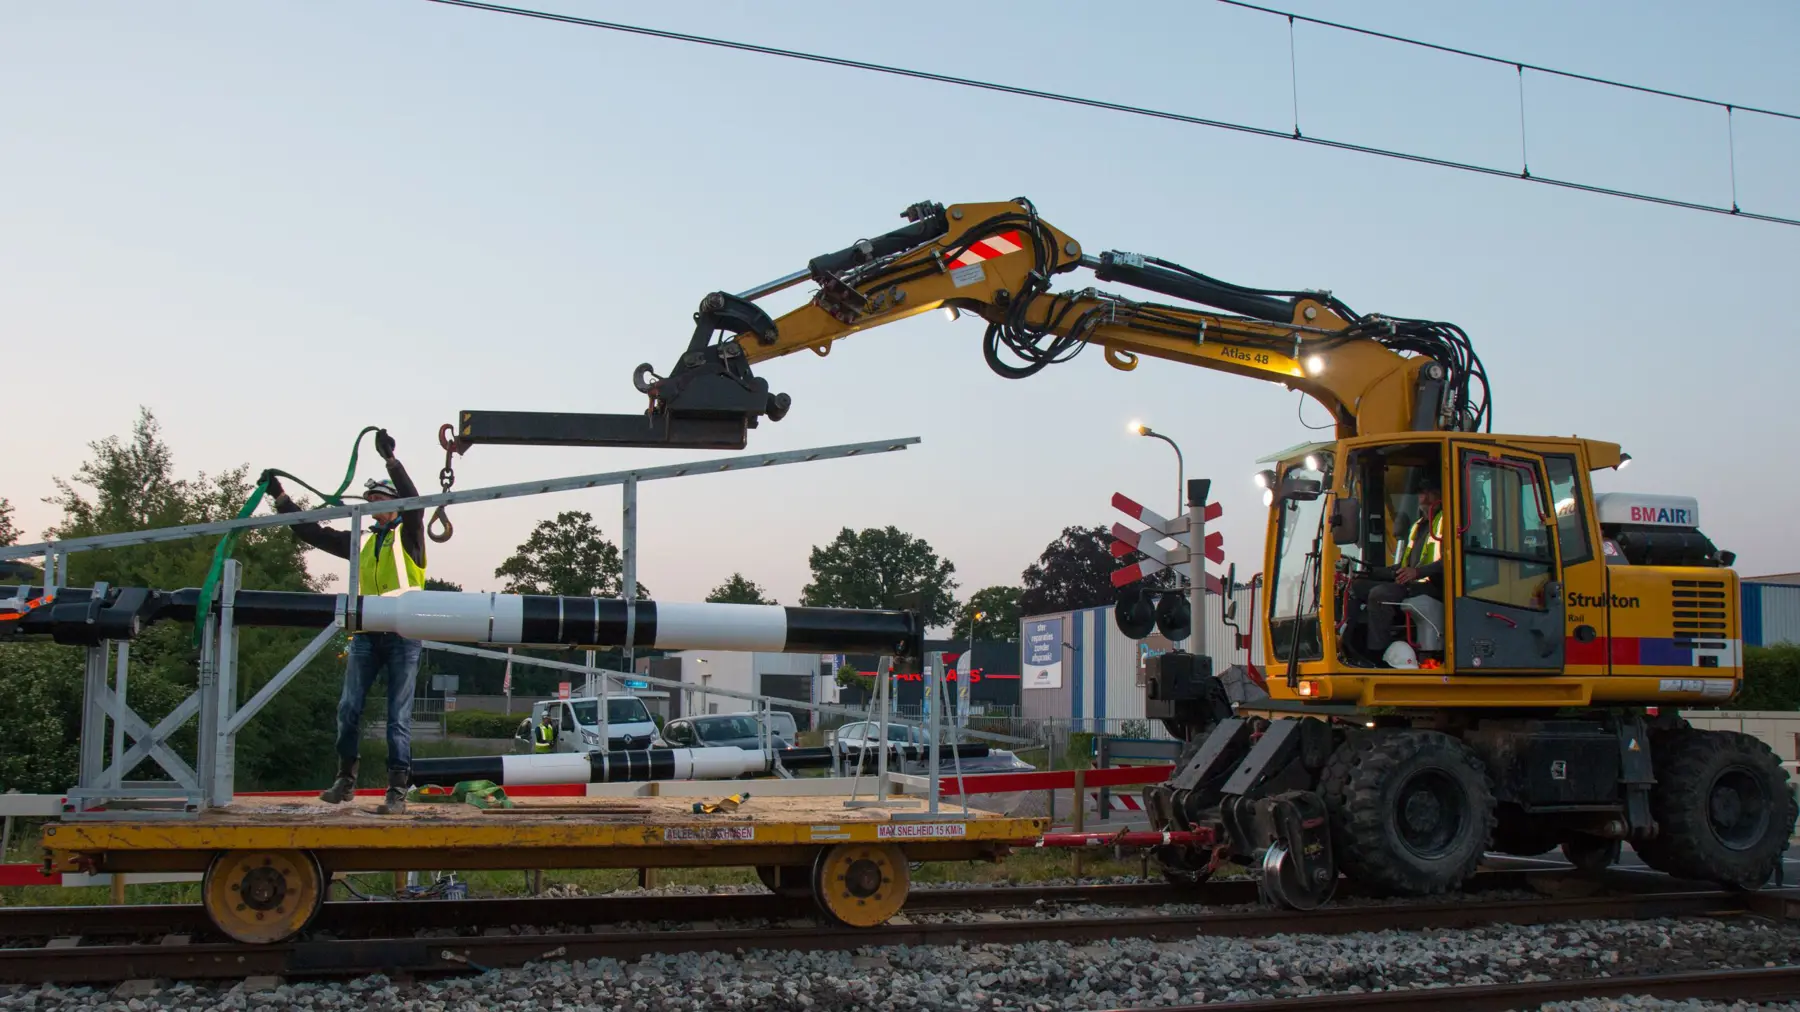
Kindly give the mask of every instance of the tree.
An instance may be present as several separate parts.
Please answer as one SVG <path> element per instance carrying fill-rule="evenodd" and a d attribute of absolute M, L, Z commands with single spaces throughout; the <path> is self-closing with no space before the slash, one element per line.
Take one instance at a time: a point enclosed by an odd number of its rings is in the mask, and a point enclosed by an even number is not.
<path fill-rule="evenodd" d="M 14 520 L 14 508 L 6 498 L 0 496 L 0 546 L 12 545 L 18 542 L 21 532 Z"/>
<path fill-rule="evenodd" d="M 706 602 L 763 605 L 774 605 L 778 603 L 775 599 L 767 596 L 763 588 L 747 579 L 740 573 L 734 572 L 728 580 L 711 591 L 705 598 Z"/>
<path fill-rule="evenodd" d="M 0 560 L 0 582 L 35 583 L 41 581 L 42 571 L 29 563 L 19 560 Z M 13 520 L 13 507 L 7 499 L 0 497 L 0 546 L 16 545 L 23 533 Z"/>
<path fill-rule="evenodd" d="M 247 465 L 186 480 L 175 476 L 172 454 L 151 411 L 141 409 L 129 441 L 114 437 L 89 444 L 93 456 L 68 479 L 57 479 L 53 502 L 64 514 L 50 536 L 68 538 L 231 518 L 250 493 Z M 58 792 L 75 783 L 84 654 L 81 649 L 45 643 L 0 643 L 0 695 L 16 704 L 0 708 L 0 789 Z M 335 650 L 328 649 L 267 705 L 237 736 L 238 784 L 243 790 L 305 787 L 328 779 L 332 766 L 335 702 L 339 689 Z M 70 585 L 85 586 L 101 579 L 115 585 L 171 589 L 199 585 L 209 569 L 215 541 L 188 539 L 70 555 Z M 153 725 L 192 692 L 198 677 L 190 626 L 166 621 L 150 626 L 132 643 L 129 705 Z M 236 548 L 246 588 L 315 591 L 321 587 L 305 570 L 302 546 L 286 531 L 273 529 L 246 532 Z M 239 637 L 240 702 L 247 699 L 312 637 L 311 631 L 243 628 Z M 170 741 L 177 752 L 194 761 L 194 733 L 191 724 Z M 132 778 L 161 777 L 159 768 L 147 763 L 133 772 Z"/>
<path fill-rule="evenodd" d="M 1145 558 L 1136 551 L 1121 559 L 1111 555 L 1111 535 L 1106 527 L 1065 527 L 1059 538 L 1047 545 L 1038 560 L 1021 573 L 1024 588 L 1018 601 L 1022 615 L 1036 615 L 1075 609 L 1113 605 L 1117 594 L 1110 581 L 1113 570 Z M 1173 574 L 1167 570 L 1143 581 L 1141 585 L 1154 589 L 1166 589 L 1175 586 Z"/>
<path fill-rule="evenodd" d="M 874 675 L 861 673 L 853 666 L 847 663 L 838 667 L 835 676 L 835 680 L 839 686 L 859 690 L 866 696 L 873 696 Z"/>
<path fill-rule="evenodd" d="M 464 590 L 462 585 L 449 581 L 427 576 L 423 589 L 437 591 L 460 592 Z"/>
<path fill-rule="evenodd" d="M 983 616 L 974 626 L 975 640 L 1014 642 L 1018 637 L 1020 614 L 1020 590 L 1016 587 L 997 585 L 977 590 L 967 603 L 959 605 L 956 619 L 951 635 L 953 639 L 967 641 L 970 636 L 970 621 L 975 612 L 982 612 Z"/>
<path fill-rule="evenodd" d="M 802 590 L 802 604 L 809 606 L 876 609 L 916 608 L 929 626 L 944 626 L 954 617 L 954 564 L 940 559 L 927 542 L 890 526 L 853 531 L 845 527 L 829 545 L 812 547 L 809 561 L 814 580 Z"/>
<path fill-rule="evenodd" d="M 539 522 L 524 543 L 495 570 L 495 576 L 505 578 L 505 593 L 586 597 L 621 597 L 623 566 L 619 549 L 603 535 L 590 514 L 584 511 L 564 511 L 554 519 Z M 650 599 L 649 592 L 640 581 L 637 586 L 637 599 Z"/>

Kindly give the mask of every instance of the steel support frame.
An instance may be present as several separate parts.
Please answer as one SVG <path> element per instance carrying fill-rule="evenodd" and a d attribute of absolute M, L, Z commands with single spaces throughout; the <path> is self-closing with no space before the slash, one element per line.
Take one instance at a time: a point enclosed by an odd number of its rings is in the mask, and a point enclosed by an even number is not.
<path fill-rule="evenodd" d="M 236 733 L 341 633 L 347 621 L 341 597 L 335 623 L 324 628 L 242 707 L 236 706 L 238 637 L 233 614 L 242 571 L 237 560 L 227 560 L 219 583 L 219 613 L 204 620 L 196 690 L 153 727 L 128 706 L 129 644 L 109 641 L 87 648 L 78 760 L 78 783 L 64 796 L 63 819 L 194 818 L 205 808 L 227 806 L 234 798 Z M 623 486 L 625 535 L 623 598 L 636 600 L 636 496 L 637 482 L 899 451 L 920 441 L 910 438 L 754 455 L 420 496 L 379 504 L 382 511 L 525 496 L 617 484 Z M 46 595 L 65 584 L 71 553 L 345 517 L 350 519 L 352 546 L 360 542 L 364 516 L 376 510 L 372 503 L 20 546 L 0 546 L 0 558 L 43 556 Z M 196 770 L 168 746 L 168 738 L 198 714 Z M 156 762 L 173 779 L 164 781 L 127 781 L 123 777 L 147 758 Z M 349 553 L 347 592 L 356 593 L 360 583 L 359 552 Z M 428 642 L 429 647 L 505 657 L 502 653 Z M 106 764 L 107 720 L 113 721 L 113 763 Z M 113 685 L 107 684 L 115 648 L 119 659 Z M 566 665 L 520 657 L 520 661 L 561 667 Z M 628 623 L 635 626 L 635 609 L 628 609 Z M 601 671 L 603 697 L 608 676 Z M 595 671 L 590 650 L 587 671 Z M 127 736 L 132 744 L 119 752 Z"/>
<path fill-rule="evenodd" d="M 633 672 L 630 677 L 653 686 L 687 694 L 698 693 L 703 695 L 742 700 L 757 706 L 767 701 L 824 715 L 833 715 L 873 720 L 871 711 L 824 703 L 789 699 L 695 684 Z M 421 642 L 425 650 L 437 650 L 505 662 L 530 665 L 582 674 L 595 678 L 609 671 L 591 665 L 539 658 L 476 646 L 427 640 Z M 967 735 L 1007 744 L 1036 745 L 1036 740 L 977 730 L 968 730 Z M 690 706 L 684 701 L 681 716 L 693 716 Z M 896 718 L 891 722 L 905 724 L 904 720 Z"/>

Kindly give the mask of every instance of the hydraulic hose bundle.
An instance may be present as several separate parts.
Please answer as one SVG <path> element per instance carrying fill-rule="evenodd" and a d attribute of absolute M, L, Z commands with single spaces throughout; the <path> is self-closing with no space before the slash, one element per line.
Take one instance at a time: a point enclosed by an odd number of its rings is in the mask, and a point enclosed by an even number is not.
<path fill-rule="evenodd" d="M 319 497 L 324 506 L 341 506 L 356 475 L 362 438 L 382 430 L 373 425 L 362 428 L 355 438 L 342 481 L 334 491 L 327 492 L 288 472 L 275 468 L 262 470 L 251 493 L 236 515 L 236 519 L 244 519 L 253 515 L 265 497 L 271 481 L 278 478 L 290 481 Z M 221 536 L 206 576 L 200 588 L 194 633 L 195 645 L 201 640 L 204 618 L 211 612 L 226 560 L 233 556 L 242 532 L 234 529 Z M 441 543 L 449 540 L 454 531 L 443 508 L 439 505 L 426 532 L 433 541 Z M 440 432 L 440 443 L 446 450 L 445 464 L 439 476 L 442 489 L 447 492 L 455 480 L 451 456 L 461 451 Z M 439 526 L 443 527 L 441 535 L 431 528 Z"/>

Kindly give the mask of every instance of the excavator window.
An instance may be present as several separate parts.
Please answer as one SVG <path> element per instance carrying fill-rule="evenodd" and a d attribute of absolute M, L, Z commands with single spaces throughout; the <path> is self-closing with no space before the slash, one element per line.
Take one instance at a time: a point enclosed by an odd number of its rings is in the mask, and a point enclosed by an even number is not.
<path fill-rule="evenodd" d="M 1593 550 L 1586 524 L 1584 494 L 1580 484 L 1576 458 L 1571 454 L 1545 454 L 1545 460 L 1558 531 L 1558 539 L 1562 565 L 1566 567 L 1588 561 L 1594 557 Z"/>
<path fill-rule="evenodd" d="M 1547 527 L 1549 507 L 1539 482 L 1538 469 L 1520 460 L 1470 454 L 1463 459 L 1464 499 L 1458 534 L 1463 551 L 1463 595 L 1497 604 L 1540 611 L 1545 608 L 1544 591 L 1554 567 L 1551 540 Z"/>
<path fill-rule="evenodd" d="M 1270 620 L 1273 656 L 1284 662 L 1322 659 L 1323 653 L 1319 619 L 1323 536 L 1327 497 L 1322 495 L 1309 499 L 1289 498 L 1276 504 L 1279 520 Z M 1278 489 L 1295 479 L 1316 481 L 1329 488 L 1333 454 L 1320 451 L 1304 462 L 1289 465 L 1282 471 Z"/>

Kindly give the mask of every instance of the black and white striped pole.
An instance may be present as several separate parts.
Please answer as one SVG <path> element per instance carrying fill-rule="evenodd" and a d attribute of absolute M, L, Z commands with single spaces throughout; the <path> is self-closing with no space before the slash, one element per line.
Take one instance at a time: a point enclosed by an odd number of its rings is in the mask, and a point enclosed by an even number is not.
<path fill-rule="evenodd" d="M 773 755 L 767 751 L 730 747 L 660 748 L 606 752 L 525 754 L 414 759 L 411 772 L 414 783 L 449 786 L 463 781 L 486 780 L 503 786 L 638 782 L 657 780 L 719 780 L 766 773 L 772 768 Z"/>
<path fill-rule="evenodd" d="M 624 647 L 806 653 L 875 653 L 916 659 L 921 654 L 924 624 L 917 612 L 654 601 L 627 602 L 619 599 L 417 590 L 390 595 L 346 595 L 244 590 L 234 596 L 233 622 L 239 626 L 322 628 L 341 622 L 349 632 L 390 632 L 413 638 L 451 642 L 525 646 Z M 106 640 L 131 640 L 155 622 L 195 620 L 200 592 L 193 588 L 171 591 L 125 588 L 58 588 L 47 601 L 41 587 L 0 587 L 0 614 L 7 616 L 0 633 L 53 636 L 58 642 L 86 645 Z"/>
<path fill-rule="evenodd" d="M 619 599 L 434 591 L 415 591 L 389 596 L 360 596 L 350 599 L 349 626 L 352 631 L 389 632 L 416 639 L 501 644 L 640 647 L 664 650 L 698 649 L 803 653 L 886 653 L 917 657 L 923 629 L 919 617 L 912 612 L 735 604 L 644 601 L 629 603 Z"/>

